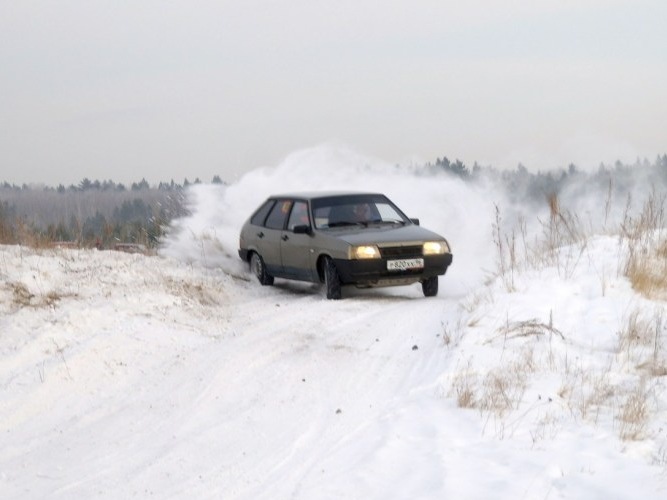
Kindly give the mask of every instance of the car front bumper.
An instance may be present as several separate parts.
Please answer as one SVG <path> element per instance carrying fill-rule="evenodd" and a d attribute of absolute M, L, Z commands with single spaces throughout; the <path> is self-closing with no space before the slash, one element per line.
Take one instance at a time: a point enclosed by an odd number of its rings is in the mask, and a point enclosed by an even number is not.
<path fill-rule="evenodd" d="M 433 256 L 424 256 L 424 268 L 396 271 L 387 269 L 388 259 L 351 260 L 345 259 L 334 259 L 342 284 L 354 284 L 364 286 L 381 286 L 415 282 L 439 275 L 444 275 L 453 259 L 452 254 L 448 254 Z"/>

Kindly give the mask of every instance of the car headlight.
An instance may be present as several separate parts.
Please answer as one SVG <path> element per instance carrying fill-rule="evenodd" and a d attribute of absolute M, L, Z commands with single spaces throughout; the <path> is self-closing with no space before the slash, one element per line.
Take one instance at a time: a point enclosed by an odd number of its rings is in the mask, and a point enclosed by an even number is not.
<path fill-rule="evenodd" d="M 380 253 L 378 247 L 374 245 L 364 245 L 360 246 L 355 246 L 351 248 L 350 254 L 352 259 L 373 259 L 380 258 Z"/>
<path fill-rule="evenodd" d="M 442 255 L 450 251 L 447 243 L 443 241 L 439 242 L 425 242 L 423 245 L 423 255 Z"/>

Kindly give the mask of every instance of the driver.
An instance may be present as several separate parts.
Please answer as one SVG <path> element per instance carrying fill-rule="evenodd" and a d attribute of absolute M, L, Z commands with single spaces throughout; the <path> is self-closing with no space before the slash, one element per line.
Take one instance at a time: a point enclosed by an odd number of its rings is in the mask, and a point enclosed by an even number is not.
<path fill-rule="evenodd" d="M 355 219 L 354 222 L 368 222 L 371 218 L 371 211 L 370 206 L 366 203 L 362 203 L 354 206 L 353 213 Z"/>

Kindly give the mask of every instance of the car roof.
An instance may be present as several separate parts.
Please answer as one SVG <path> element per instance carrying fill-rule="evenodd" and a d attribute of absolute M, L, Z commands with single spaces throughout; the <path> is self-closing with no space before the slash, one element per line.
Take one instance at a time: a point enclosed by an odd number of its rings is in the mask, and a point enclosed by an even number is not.
<path fill-rule="evenodd" d="M 296 199 L 306 199 L 310 200 L 315 199 L 342 196 L 374 195 L 380 195 L 385 196 L 381 193 L 373 192 L 351 191 L 308 191 L 306 192 L 296 192 L 272 195 L 268 198 L 275 199 L 291 198 Z"/>

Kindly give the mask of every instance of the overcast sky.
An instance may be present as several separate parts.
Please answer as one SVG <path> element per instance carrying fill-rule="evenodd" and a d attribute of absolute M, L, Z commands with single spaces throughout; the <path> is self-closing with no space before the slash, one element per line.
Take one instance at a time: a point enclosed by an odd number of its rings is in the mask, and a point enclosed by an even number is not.
<path fill-rule="evenodd" d="M 433 161 L 440 156 L 514 169 L 519 162 L 536 171 L 574 164 L 596 168 L 600 162 L 627 161 L 667 153 L 667 2 L 660 0 L 397 1 L 393 0 L 186 1 L 178 0 L 0 0 L 0 182 L 60 184 L 78 183 L 83 177 L 121 182 L 199 179 L 209 181 L 216 174 L 229 181 L 259 166 L 276 165 L 292 152 L 332 141 L 388 162 Z"/>

